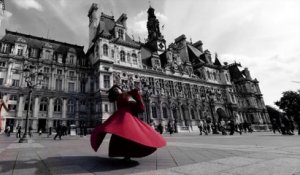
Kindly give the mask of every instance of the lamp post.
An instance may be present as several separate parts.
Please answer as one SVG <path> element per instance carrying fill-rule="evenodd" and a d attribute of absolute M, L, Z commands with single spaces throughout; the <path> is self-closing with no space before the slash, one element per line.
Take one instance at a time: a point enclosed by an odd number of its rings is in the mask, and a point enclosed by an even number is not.
<path fill-rule="evenodd" d="M 150 97 L 152 94 L 151 89 L 152 89 L 150 85 L 149 85 L 145 82 L 144 81 L 142 89 L 143 91 L 143 95 L 144 101 L 146 104 L 146 121 L 149 125 L 151 123 L 150 118 Z"/>
<path fill-rule="evenodd" d="M 213 134 L 219 134 L 218 130 L 217 132 L 217 127 L 213 111 L 214 99 L 214 93 L 211 91 L 206 91 L 209 93 L 208 96 L 208 103 L 210 108 L 211 114 L 213 125 L 213 126 L 212 130 Z M 206 95 L 203 95 L 202 98 L 203 101 L 206 101 Z"/>
<path fill-rule="evenodd" d="M 26 84 L 29 89 L 29 95 L 28 93 L 29 98 L 28 105 L 25 122 L 25 131 L 22 137 L 21 139 L 20 137 L 19 143 L 28 143 L 29 140 L 27 139 L 29 138 L 28 133 L 28 124 L 29 112 L 31 104 L 32 92 L 34 88 L 42 83 L 44 77 L 42 72 L 34 71 L 34 66 L 30 65 L 28 69 L 28 67 L 27 65 L 25 69 L 23 69 L 23 71 Z M 34 80 L 37 75 L 37 83 L 34 84 L 33 80 L 31 79 L 34 78 Z"/>

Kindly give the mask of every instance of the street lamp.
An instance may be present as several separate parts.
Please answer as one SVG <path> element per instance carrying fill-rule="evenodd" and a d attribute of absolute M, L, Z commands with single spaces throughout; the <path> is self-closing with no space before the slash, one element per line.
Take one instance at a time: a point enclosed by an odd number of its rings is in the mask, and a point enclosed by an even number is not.
<path fill-rule="evenodd" d="M 143 88 L 142 86 L 143 94 L 144 101 L 146 104 L 146 121 L 149 125 L 151 123 L 150 118 L 150 97 L 152 94 L 152 89 L 150 85 L 149 85 L 145 82 L 143 82 Z"/>
<path fill-rule="evenodd" d="M 20 137 L 19 143 L 28 143 L 29 140 L 27 139 L 29 138 L 28 133 L 28 124 L 29 112 L 31 104 L 32 92 L 34 88 L 42 83 L 44 77 L 42 72 L 35 71 L 35 67 L 31 65 L 28 69 L 27 65 L 26 67 L 23 71 L 26 84 L 29 89 L 29 95 L 28 93 L 29 98 L 27 110 L 25 122 L 25 131 L 22 137 L 21 139 Z M 34 78 L 37 77 L 37 83 L 34 84 L 34 80 L 32 78 L 36 79 Z"/>
<path fill-rule="evenodd" d="M 208 96 L 208 102 L 210 109 L 212 118 L 213 126 L 212 130 L 213 134 L 219 134 L 218 130 L 217 132 L 217 127 L 213 111 L 214 99 L 214 93 L 211 91 L 206 91 L 209 93 Z M 206 100 L 206 95 L 203 94 L 202 97 L 202 101 L 205 102 Z"/>

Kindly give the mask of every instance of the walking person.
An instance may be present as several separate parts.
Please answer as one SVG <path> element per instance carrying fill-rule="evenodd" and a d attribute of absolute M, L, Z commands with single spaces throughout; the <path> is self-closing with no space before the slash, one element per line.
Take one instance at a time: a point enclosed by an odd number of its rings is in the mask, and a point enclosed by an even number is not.
<path fill-rule="evenodd" d="M 169 134 L 172 135 L 174 131 L 173 126 L 171 122 L 172 121 L 169 121 L 167 126 L 168 128 Z"/>
<path fill-rule="evenodd" d="M 52 127 L 49 127 L 48 136 L 47 135 L 48 139 L 52 134 Z"/>
<path fill-rule="evenodd" d="M 16 129 L 17 129 L 16 139 L 17 138 L 21 138 L 21 126 L 19 124 Z"/>
<path fill-rule="evenodd" d="M 6 133 L 7 137 L 11 137 L 10 136 L 11 129 L 9 125 L 6 127 Z"/>
<path fill-rule="evenodd" d="M 203 121 L 201 119 L 198 124 L 198 128 L 199 128 L 200 135 L 202 135 L 203 129 Z"/>
<path fill-rule="evenodd" d="M 134 157 L 138 158 L 147 156 L 153 153 L 158 148 L 165 146 L 166 142 L 162 136 L 158 133 L 150 126 L 146 123 L 136 117 L 138 113 L 143 112 L 145 108 L 142 98 L 137 89 L 132 90 L 128 92 L 124 92 L 119 86 L 115 85 L 108 91 L 108 97 L 111 102 L 117 102 L 117 111 L 109 118 L 102 124 L 98 126 L 93 130 L 91 134 L 91 138 L 90 142 L 93 149 L 97 151 L 101 144 L 104 138 L 107 133 L 112 133 L 110 140 L 109 147 L 109 157 L 124 157 L 124 160 L 130 160 L 130 158 Z"/>
<path fill-rule="evenodd" d="M 59 123 L 56 128 L 56 136 L 55 134 L 54 139 L 55 141 L 58 136 L 61 141 L 62 131 L 62 127 Z"/>

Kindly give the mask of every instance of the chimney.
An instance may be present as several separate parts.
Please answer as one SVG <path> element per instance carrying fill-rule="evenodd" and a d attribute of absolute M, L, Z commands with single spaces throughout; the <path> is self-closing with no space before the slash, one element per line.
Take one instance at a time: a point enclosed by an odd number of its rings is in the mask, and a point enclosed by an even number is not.
<path fill-rule="evenodd" d="M 192 45 L 203 53 L 203 46 L 202 48 L 203 44 L 201 40 L 200 40 L 196 42 Z"/>

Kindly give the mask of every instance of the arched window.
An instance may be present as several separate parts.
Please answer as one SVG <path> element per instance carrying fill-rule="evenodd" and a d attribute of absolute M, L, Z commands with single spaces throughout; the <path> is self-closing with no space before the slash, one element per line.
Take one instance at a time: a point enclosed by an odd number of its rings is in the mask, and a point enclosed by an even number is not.
<path fill-rule="evenodd" d="M 67 107 L 67 112 L 70 113 L 74 113 L 75 111 L 75 104 L 74 100 L 68 100 Z"/>
<path fill-rule="evenodd" d="M 191 117 L 194 121 L 195 117 L 195 112 L 192 108 L 191 110 Z"/>
<path fill-rule="evenodd" d="M 108 47 L 105 43 L 103 46 L 103 54 L 104 56 L 108 56 Z"/>
<path fill-rule="evenodd" d="M 46 112 L 48 109 L 48 99 L 44 97 L 44 98 L 41 99 L 40 106 L 40 111 Z"/>
<path fill-rule="evenodd" d="M 151 108 L 152 110 L 152 116 L 153 118 L 157 118 L 157 112 L 155 104 L 152 104 Z"/>
<path fill-rule="evenodd" d="M 132 63 L 136 65 L 137 65 L 137 56 L 134 52 L 132 55 Z"/>
<path fill-rule="evenodd" d="M 122 49 L 122 51 L 120 51 L 120 58 L 121 62 L 125 62 L 126 61 L 125 58 L 125 53 Z"/>
<path fill-rule="evenodd" d="M 54 102 L 54 112 L 61 112 L 62 110 L 62 100 L 60 99 L 56 99 Z"/>
<path fill-rule="evenodd" d="M 163 104 L 162 109 L 163 113 L 163 117 L 166 118 L 168 118 L 168 116 L 166 104 Z"/>

